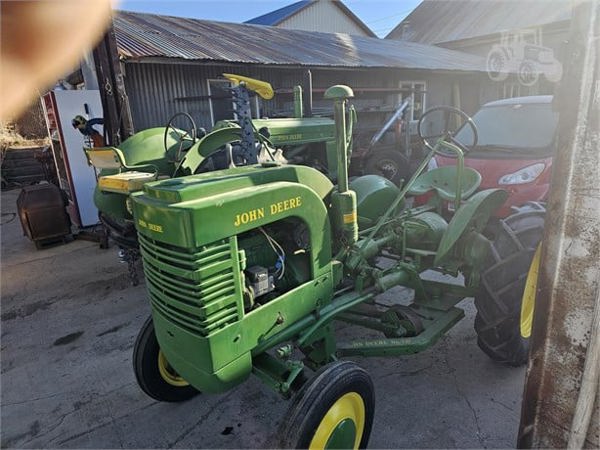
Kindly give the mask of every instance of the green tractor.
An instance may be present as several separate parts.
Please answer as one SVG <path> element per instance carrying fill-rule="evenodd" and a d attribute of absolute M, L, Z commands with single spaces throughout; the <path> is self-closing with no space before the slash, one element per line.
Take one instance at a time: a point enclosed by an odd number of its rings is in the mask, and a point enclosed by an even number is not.
<path fill-rule="evenodd" d="M 483 232 L 489 217 L 505 200 L 507 192 L 496 188 L 475 193 L 480 183 L 479 173 L 463 166 L 463 147 L 447 132 L 433 142 L 425 140 L 430 151 L 416 172 L 401 189 L 380 176 L 366 175 L 348 182 L 349 129 L 353 117 L 347 100 L 354 95 L 348 86 L 332 86 L 324 95 L 334 103 L 337 184 L 318 170 L 302 165 L 282 164 L 275 157 L 230 168 L 144 184 L 143 189 L 132 194 L 130 205 L 137 230 L 152 315 L 144 324 L 135 343 L 133 361 L 135 374 L 141 390 L 158 401 L 179 402 L 200 394 L 222 393 L 245 381 L 252 373 L 285 398 L 294 397 L 279 434 L 281 448 L 363 448 L 367 445 L 373 421 L 375 402 L 373 384 L 367 372 L 344 357 L 405 355 L 425 351 L 465 315 L 455 304 L 466 298 L 479 295 L 482 269 L 490 258 L 491 243 Z M 410 287 L 415 293 L 411 304 L 381 305 L 375 297 L 396 286 Z M 336 338 L 334 320 L 370 330 L 370 335 L 342 343 Z M 424 172 L 432 157 L 440 150 L 455 152 L 458 165 Z M 511 307 L 517 320 L 504 331 L 503 342 L 524 341 L 519 331 L 520 298 L 516 297 Z M 457 277 L 463 275 L 464 284 L 425 280 L 422 273 L 431 269 Z M 427 205 L 411 207 L 410 196 L 433 193 Z M 453 201 L 456 211 L 449 222 L 441 214 L 443 203 Z M 457 114 L 478 138 L 475 126 L 463 112 L 447 108 L 447 114 Z M 501 355 L 486 347 L 488 355 L 503 362 L 511 348 L 504 346 Z M 511 347 L 522 358 L 520 344 Z M 493 325 L 494 316 L 482 319 Z"/>
<path fill-rule="evenodd" d="M 256 145 L 257 160 L 261 162 L 274 159 L 284 163 L 307 165 L 318 169 L 335 183 L 337 175 L 337 163 L 334 120 L 327 117 L 304 117 L 302 87 L 294 87 L 294 116 L 287 118 L 251 118 L 250 91 L 268 100 L 274 97 L 274 91 L 269 83 L 234 74 L 222 74 L 235 86 L 232 90 L 232 100 L 238 119 L 218 121 L 209 133 L 197 128 L 192 116 L 183 112 L 175 114 L 164 127 L 156 127 L 136 133 L 117 147 L 89 148 L 85 150 L 89 164 L 99 169 L 99 182 L 94 193 L 94 202 L 99 211 L 100 219 L 112 239 L 124 250 L 135 253 L 139 247 L 128 200 L 130 194 L 141 189 L 144 183 L 159 179 L 172 178 L 221 169 L 248 163 L 248 149 Z M 399 185 L 408 171 L 399 168 L 405 161 L 399 156 L 388 157 L 373 151 L 373 147 L 410 104 L 405 100 L 380 131 L 372 138 L 369 147 L 349 154 L 360 172 L 380 174 Z M 348 124 L 348 140 L 352 139 L 353 126 Z M 354 123 L 356 114 L 351 112 Z"/>
<path fill-rule="evenodd" d="M 334 181 L 337 175 L 336 166 L 335 126 L 333 119 L 321 117 L 303 117 L 302 104 L 302 90 L 298 85 L 295 89 L 295 117 L 271 119 L 251 119 L 250 90 L 265 99 L 271 99 L 275 93 L 269 83 L 233 74 L 223 74 L 233 83 L 232 95 L 238 121 L 225 120 L 218 122 L 209 133 L 199 131 L 192 117 L 186 113 L 176 113 L 165 126 L 147 129 L 133 135 L 117 147 L 91 148 L 85 149 L 89 164 L 100 170 L 99 177 L 94 196 L 94 202 L 99 211 L 99 217 L 110 237 L 121 249 L 123 260 L 129 263 L 131 276 L 135 279 L 134 263 L 137 258 L 139 245 L 133 219 L 129 197 L 131 193 L 141 190 L 145 183 L 160 179 L 173 178 L 259 162 L 275 160 L 284 163 L 303 164 L 318 168 Z M 179 129 L 175 124 L 182 124 Z"/>

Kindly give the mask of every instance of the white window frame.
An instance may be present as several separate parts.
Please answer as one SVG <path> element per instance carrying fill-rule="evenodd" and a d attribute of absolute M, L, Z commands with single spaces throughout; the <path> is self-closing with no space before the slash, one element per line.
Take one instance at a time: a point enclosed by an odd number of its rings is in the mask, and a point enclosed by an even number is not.
<path fill-rule="evenodd" d="M 422 114 L 426 111 L 426 107 L 427 93 L 426 95 L 427 87 L 427 82 L 423 80 L 400 80 L 399 83 L 399 88 L 403 88 L 405 85 L 409 85 L 413 92 L 410 93 L 411 100 L 411 104 L 409 110 L 409 115 L 408 120 L 411 121 L 417 120 L 414 116 L 414 112 L 415 94 L 414 90 L 417 83 L 423 85 L 423 94 Z M 402 99 L 405 93 L 401 91 L 399 95 L 399 100 Z"/>
<path fill-rule="evenodd" d="M 218 83 L 223 84 L 228 86 L 225 87 L 231 87 L 232 85 L 230 81 L 225 79 L 207 79 L 207 83 L 209 99 L 209 109 L 210 113 L 211 127 L 214 127 L 215 121 L 213 103 L 211 85 L 211 83 Z M 232 119 L 237 121 L 237 116 L 234 111 Z"/>
<path fill-rule="evenodd" d="M 211 83 L 218 83 L 225 84 L 229 87 L 233 87 L 231 81 L 222 79 L 207 79 L 208 92 L 209 98 L 209 107 L 211 123 L 211 127 L 215 125 L 215 121 L 214 114 L 212 94 L 211 87 Z M 259 100 L 259 96 L 257 95 L 250 99 L 251 107 L 254 106 L 253 111 L 251 111 L 253 118 L 259 118 L 260 106 Z M 234 110 L 232 120 L 238 120 L 237 113 L 236 115 L 235 108 L 236 108 L 232 100 L 232 105 Z"/>

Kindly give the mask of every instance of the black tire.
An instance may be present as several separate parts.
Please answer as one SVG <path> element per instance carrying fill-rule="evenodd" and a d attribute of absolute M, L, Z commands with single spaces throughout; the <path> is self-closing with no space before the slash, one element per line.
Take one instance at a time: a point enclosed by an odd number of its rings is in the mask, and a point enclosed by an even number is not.
<path fill-rule="evenodd" d="M 399 186 L 402 180 L 407 180 L 410 176 L 410 162 L 399 151 L 389 150 L 380 150 L 375 149 L 371 155 L 366 159 L 364 173 L 367 174 L 373 174 L 381 176 L 391 181 L 395 184 Z"/>
<path fill-rule="evenodd" d="M 294 398 L 280 428 L 280 448 L 308 448 L 315 437 L 317 430 L 323 419 L 330 412 L 330 408 L 337 402 L 348 395 L 358 394 L 364 405 L 364 424 L 361 437 L 349 432 L 350 440 L 354 435 L 354 441 L 360 437 L 359 448 L 366 448 L 370 436 L 374 414 L 375 400 L 373 383 L 368 373 L 363 369 L 351 361 L 338 361 L 324 367 L 310 380 L 306 383 Z M 356 425 L 349 417 L 338 422 L 331 434 L 324 434 L 328 437 L 325 441 L 329 443 L 334 430 L 339 430 L 342 423 L 349 420 Z M 355 447 L 353 445 L 333 446 L 333 448 Z"/>
<path fill-rule="evenodd" d="M 475 298 L 477 313 L 474 326 L 478 336 L 478 346 L 493 360 L 517 367 L 527 362 L 529 347 L 529 339 L 521 337 L 520 324 L 521 302 L 530 265 L 535 251 L 542 237 L 546 209 L 538 203 L 529 203 L 507 218 L 499 221 L 494 240 L 490 242 L 490 249 L 488 258 L 483 267 L 479 291 Z"/>
<path fill-rule="evenodd" d="M 198 390 L 188 384 L 184 386 L 176 386 L 167 382 L 165 378 L 161 375 L 159 368 L 159 355 L 160 349 L 155 335 L 152 317 L 149 317 L 142 327 L 139 333 L 134 346 L 133 360 L 134 372 L 138 383 L 141 389 L 149 396 L 159 401 L 170 402 L 183 402 L 199 394 Z"/>

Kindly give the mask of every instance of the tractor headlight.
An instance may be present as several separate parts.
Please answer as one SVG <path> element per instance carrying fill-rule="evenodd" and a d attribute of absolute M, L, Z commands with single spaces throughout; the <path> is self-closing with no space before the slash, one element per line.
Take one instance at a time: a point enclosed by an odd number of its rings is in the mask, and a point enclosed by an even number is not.
<path fill-rule="evenodd" d="M 132 201 L 130 197 L 127 197 L 126 201 L 125 201 L 127 212 L 128 210 L 129 214 L 133 215 L 133 206 Z"/>
<path fill-rule="evenodd" d="M 532 182 L 541 174 L 545 167 L 545 163 L 537 163 L 521 169 L 513 173 L 502 176 L 498 181 L 498 184 L 503 185 L 509 185 L 524 184 Z"/>

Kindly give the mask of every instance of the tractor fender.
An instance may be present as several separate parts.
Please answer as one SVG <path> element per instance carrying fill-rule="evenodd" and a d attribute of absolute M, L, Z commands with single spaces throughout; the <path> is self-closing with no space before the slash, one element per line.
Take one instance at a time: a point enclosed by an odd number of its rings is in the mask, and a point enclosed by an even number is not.
<path fill-rule="evenodd" d="M 396 185 L 387 179 L 377 175 L 365 175 L 356 178 L 351 181 L 349 185 L 350 189 L 356 192 L 359 229 L 363 229 L 375 224 L 379 218 L 383 215 L 399 194 L 400 190 Z M 398 208 L 400 210 L 403 206 L 403 202 Z"/>
<path fill-rule="evenodd" d="M 439 244 L 434 264 L 438 266 L 453 255 L 457 244 L 463 236 L 471 232 L 481 232 L 484 228 L 492 215 L 506 201 L 508 194 L 505 190 L 499 189 L 488 189 L 475 194 L 459 208 L 450 222 Z"/>
<path fill-rule="evenodd" d="M 208 157 L 213 153 L 228 143 L 241 140 L 241 129 L 237 126 L 218 129 L 209 133 L 201 139 L 189 149 L 185 158 L 180 167 L 180 172 L 184 175 L 189 175 L 194 174 L 204 159 Z"/>
<path fill-rule="evenodd" d="M 124 169 L 129 170 L 135 169 L 140 170 L 140 166 L 153 166 L 158 174 L 171 176 L 175 167 L 173 157 L 181 143 L 174 136 L 174 132 L 167 134 L 166 141 L 167 148 L 165 148 L 165 132 L 167 129 L 163 127 L 153 127 L 136 133 L 125 140 L 116 147 L 99 147 L 87 150 L 97 150 L 99 151 L 108 150 L 119 152 L 122 165 L 120 169 L 116 168 L 103 168 L 99 176 L 111 175 L 115 174 Z M 93 165 L 93 161 L 89 160 L 89 155 L 88 158 L 89 164 Z"/>
<path fill-rule="evenodd" d="M 228 122 L 224 122 L 218 125 L 220 128 L 215 129 L 206 135 L 190 148 L 183 162 L 181 163 L 179 171 L 181 175 L 190 175 L 194 174 L 204 160 L 220 149 L 220 148 L 229 143 L 240 141 L 242 132 L 240 127 L 236 124 Z M 256 139 L 266 141 L 272 148 L 272 145 L 266 137 L 262 136 L 259 138 L 258 133 L 254 133 Z"/>
<path fill-rule="evenodd" d="M 118 220 L 132 220 L 132 216 L 127 209 L 126 204 L 127 195 L 110 192 L 102 192 L 97 185 L 94 190 L 93 198 L 95 206 L 100 212 Z"/>

